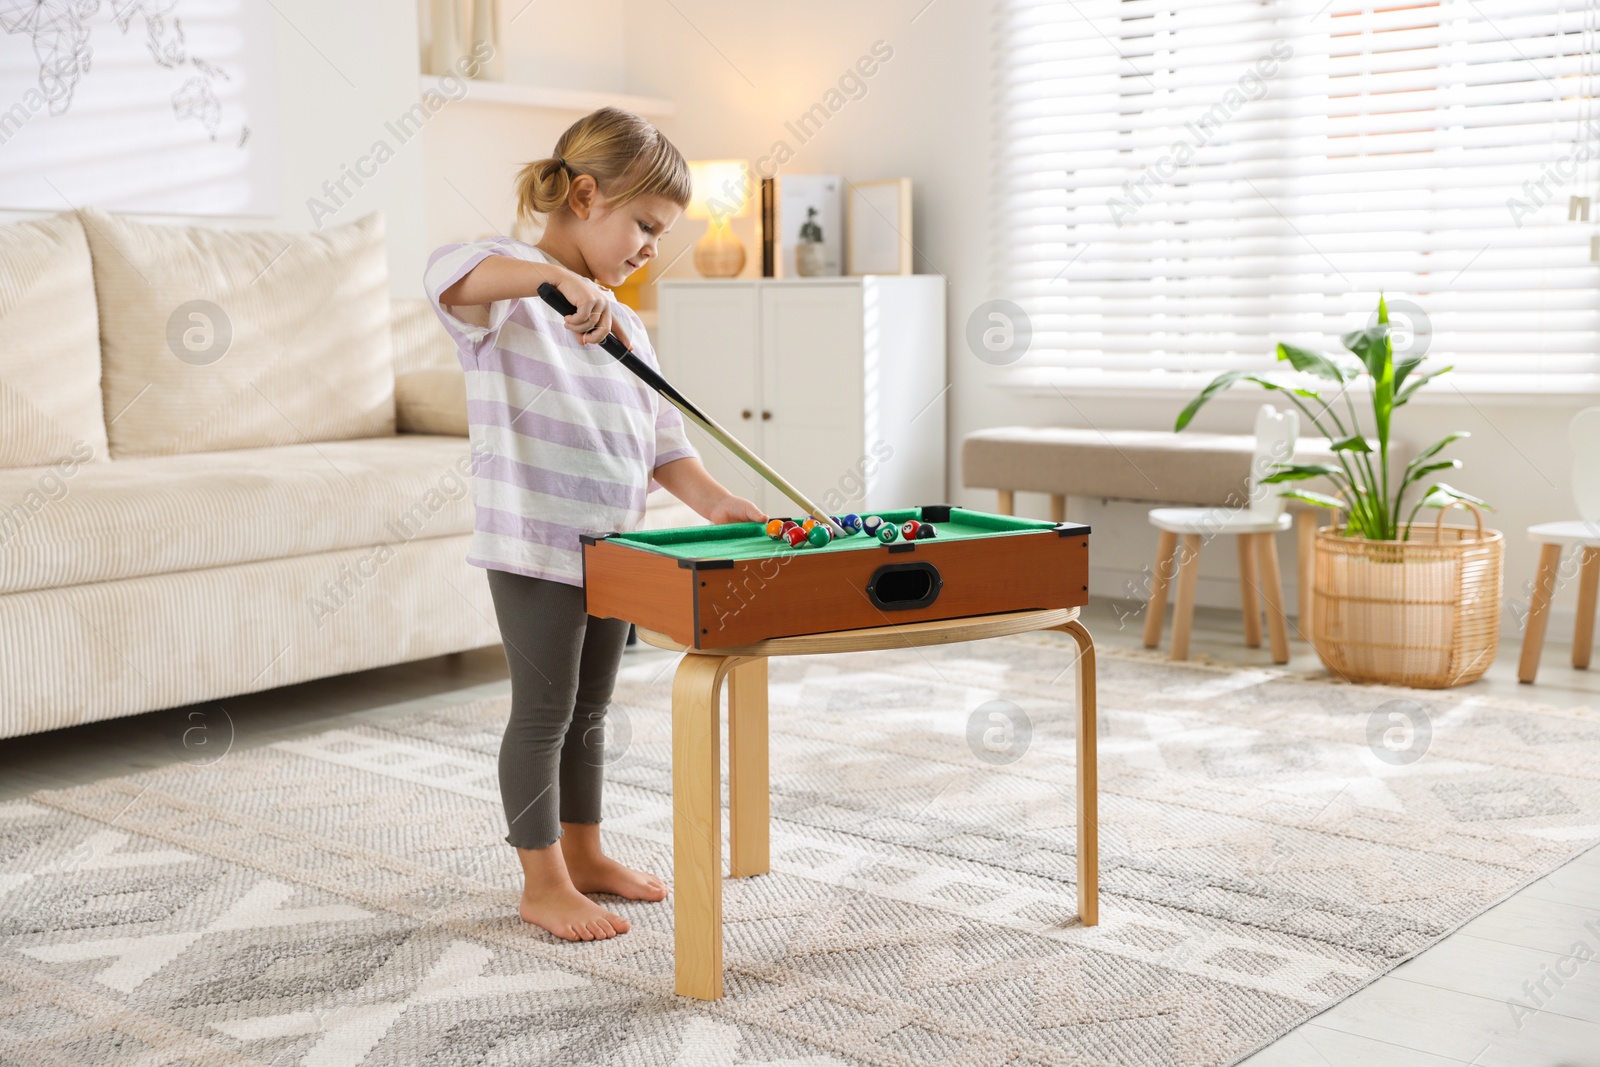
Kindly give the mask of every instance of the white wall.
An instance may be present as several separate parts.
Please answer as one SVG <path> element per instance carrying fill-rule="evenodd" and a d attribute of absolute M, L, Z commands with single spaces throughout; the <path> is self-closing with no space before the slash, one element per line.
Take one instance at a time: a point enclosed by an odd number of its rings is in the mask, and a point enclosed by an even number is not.
<path fill-rule="evenodd" d="M 1020 396 L 995 386 L 1002 370 L 975 359 L 963 340 L 967 316 L 981 301 L 1008 295 L 989 288 L 990 265 L 1005 252 L 989 241 L 994 160 L 991 108 L 997 78 L 992 51 L 996 23 L 990 3 L 906 0 L 874 4 L 818 0 L 803 7 L 715 0 L 628 0 L 627 9 L 628 90 L 674 98 L 678 116 L 661 126 L 689 158 L 762 157 L 778 137 L 794 142 L 798 153 L 785 172 L 839 172 L 854 180 L 907 175 L 914 180 L 916 272 L 943 274 L 948 281 L 950 501 L 992 509 L 994 493 L 960 486 L 959 443 L 964 434 L 985 427 L 1014 424 L 1168 429 L 1187 398 L 1124 399 L 1069 394 L 1069 400 Z M 1529 523 L 1573 516 L 1565 424 L 1583 404 L 1572 398 L 1532 406 L 1484 396 L 1467 399 L 1440 388 L 1441 404 L 1414 403 L 1402 411 L 1396 432 L 1418 446 L 1459 428 L 1474 434 L 1451 450 L 1466 466 L 1450 481 L 1499 505 L 1491 522 L 1507 532 L 1505 586 L 1508 610 L 1502 655 L 1515 655 L 1517 600 L 1525 604 L 1537 552 L 1523 531 Z M 1156 541 L 1142 506 L 1073 500 L 1069 516 L 1095 526 L 1094 590 L 1114 596 L 1147 565 Z M 893 58 L 868 82 L 865 97 L 847 102 L 809 143 L 798 145 L 783 125 L 821 99 L 843 71 L 881 38 L 894 49 Z M 1233 546 L 1221 544 L 1201 557 L 1201 602 L 1230 607 L 1238 605 Z M 1237 386 L 1232 397 L 1215 403 L 1196 420 L 1195 429 L 1249 433 L 1261 390 Z M 1575 586 L 1570 580 L 1559 591 L 1552 635 L 1569 635 Z M 1044 518 L 1048 504 L 1043 495 L 1018 494 L 1018 511 Z M 1281 541 L 1286 588 L 1293 603 L 1293 537 Z M 687 257 L 671 273 L 692 273 Z"/>
<path fill-rule="evenodd" d="M 282 211 L 274 217 L 139 215 L 141 222 L 301 231 L 345 224 L 374 209 L 385 214 L 392 292 L 398 296 L 421 296 L 421 273 L 428 251 L 444 242 L 509 231 L 513 214 L 510 181 L 519 163 L 548 153 L 560 131 L 580 115 L 474 102 L 471 87 L 423 119 L 420 135 L 409 135 L 400 121 L 418 104 L 421 37 L 427 31 L 425 0 L 364 0 L 358 3 L 321 3 L 310 0 L 272 0 L 281 155 Z M 622 91 L 626 79 L 622 0 L 588 0 L 580 6 L 501 0 L 502 44 L 506 79 L 577 88 Z M 382 141 L 393 155 L 359 184 L 345 176 Z M 0 223 L 46 214 L 0 210 Z M 7 37 L 4 47 L 27 49 L 24 37 Z M 345 188 L 330 195 L 323 185 L 343 179 Z M 313 197 L 334 211 L 313 213 Z"/>
<path fill-rule="evenodd" d="M 272 21 L 277 65 L 278 119 L 280 123 L 282 210 L 275 218 L 234 218 L 140 215 L 141 221 L 181 224 L 303 231 L 316 228 L 306 202 L 370 150 L 376 138 L 385 137 L 398 148 L 394 157 L 359 187 L 346 180 L 351 195 L 333 215 L 323 219 L 323 227 L 344 224 L 375 208 L 385 214 L 392 280 L 411 273 L 424 248 L 423 158 L 417 138 L 403 146 L 383 128 L 417 101 L 417 22 L 411 0 L 332 4 L 303 0 L 274 0 Z M 0 223 L 43 213 L 0 212 Z M 25 38 L 12 36 L 4 47 L 27 49 Z M 81 206 L 62 203 L 60 210 Z"/>
<path fill-rule="evenodd" d="M 762 158 L 781 140 L 795 152 L 786 173 L 837 172 L 857 181 L 907 175 L 915 182 L 915 270 L 948 280 L 950 501 L 992 508 L 993 493 L 960 486 L 959 441 L 972 429 L 1009 424 L 1169 428 L 1183 399 L 1031 398 L 996 388 L 1000 371 L 965 350 L 964 322 L 976 304 L 1006 294 L 989 288 L 990 265 L 1005 252 L 990 243 L 994 160 L 991 105 L 995 82 L 992 5 L 976 0 L 816 0 L 803 6 L 726 0 L 607 0 L 562 6 L 504 0 L 501 13 L 507 79 L 672 98 L 678 111 L 658 124 L 688 158 Z M 206 224 L 305 229 L 314 225 L 305 202 L 384 137 L 396 153 L 328 222 L 342 224 L 375 207 L 387 216 L 393 293 L 418 296 L 427 252 L 441 243 L 509 231 L 514 213 L 511 180 L 520 164 L 549 153 L 558 134 L 580 114 L 453 100 L 428 119 L 422 134 L 401 145 L 385 128 L 417 102 L 418 0 L 370 0 L 355 5 L 275 0 L 285 207 L 277 219 L 199 220 Z M 1536 553 L 1521 531 L 1528 524 L 1571 514 L 1565 427 L 1577 400 L 1537 406 L 1458 396 L 1448 403 L 1408 407 L 1398 432 L 1420 444 L 1458 427 L 1475 434 L 1453 450 L 1467 465 L 1454 482 L 1499 504 L 1494 524 L 1507 531 L 1506 600 L 1524 600 Z M 1071 516 L 1096 526 L 1095 591 L 1115 595 L 1145 564 L 1155 542 L 1141 507 L 1074 500 Z M 814 135 L 802 140 L 788 125 L 814 107 L 880 39 L 894 50 L 855 99 L 847 99 Z M 1233 606 L 1233 552 L 1224 548 L 1202 557 L 1201 602 Z M 1258 395 L 1241 388 L 1200 417 L 1196 428 L 1247 432 Z M 689 250 L 702 224 L 681 220 L 663 243 L 663 264 Z M 1558 592 L 1556 633 L 1569 624 L 1575 591 L 1570 581 Z M 760 270 L 753 218 L 736 223 L 751 254 L 746 274 Z M 1043 516 L 1045 498 L 1022 493 L 1018 510 Z M 1293 588 L 1293 545 L 1284 538 L 1285 581 Z M 684 254 L 666 275 L 691 276 L 691 258 Z"/>
<path fill-rule="evenodd" d="M 466 98 L 443 107 L 426 125 L 422 155 L 426 216 L 423 262 L 427 251 L 445 243 L 510 233 L 515 219 L 514 177 L 523 164 L 550 154 L 560 133 L 584 114 L 580 111 L 549 110 L 474 101 L 469 86 Z M 583 4 L 561 5 L 525 0 L 500 0 L 501 34 L 505 81 L 563 88 L 629 92 L 623 0 L 585 0 Z M 420 262 L 406 279 L 405 291 L 421 296 Z"/>

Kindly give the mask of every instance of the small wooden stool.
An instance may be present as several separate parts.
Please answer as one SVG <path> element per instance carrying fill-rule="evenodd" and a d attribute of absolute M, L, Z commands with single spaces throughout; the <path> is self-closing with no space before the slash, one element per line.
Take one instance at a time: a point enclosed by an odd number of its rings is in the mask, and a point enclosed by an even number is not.
<path fill-rule="evenodd" d="M 1563 548 L 1572 545 L 1581 557 L 1572 661 L 1574 668 L 1586 669 L 1590 662 L 1595 624 L 1597 589 L 1600 585 L 1600 406 L 1580 410 L 1569 425 L 1569 441 L 1574 454 L 1572 486 L 1579 519 L 1538 524 L 1528 528 L 1529 538 L 1542 546 L 1527 617 L 1518 673 L 1519 681 L 1532 684 L 1536 678 Z"/>
<path fill-rule="evenodd" d="M 675 987 L 678 994 L 710 1001 L 722 997 L 723 991 L 719 717 L 721 680 L 729 680 L 729 877 L 746 877 L 770 871 L 767 657 L 785 655 L 807 655 L 903 648 L 982 639 L 1047 629 L 1068 632 L 1079 646 L 1076 758 L 1078 913 L 1085 926 L 1098 924 L 1098 849 L 1095 673 L 1092 637 L 1078 620 L 1079 608 L 1062 608 L 910 623 L 773 639 L 739 647 L 702 651 L 687 648 L 656 631 L 638 627 L 638 638 L 654 647 L 685 653 L 675 672 L 672 701 L 672 739 L 675 953 Z"/>
<path fill-rule="evenodd" d="M 1530 684 L 1535 681 L 1545 638 L 1558 570 L 1564 546 L 1573 545 L 1581 557 L 1576 617 L 1571 655 L 1572 667 L 1585 670 L 1590 666 L 1596 615 L 1597 591 L 1600 587 L 1600 523 L 1577 520 L 1535 525 L 1529 528 L 1529 537 L 1542 546 L 1528 612 L 1518 672 L 1519 681 Z"/>
<path fill-rule="evenodd" d="M 1273 485 L 1262 482 L 1279 465 L 1293 462 L 1299 420 L 1295 411 L 1278 412 L 1270 405 L 1261 405 L 1256 420 L 1256 444 L 1248 476 L 1249 494 L 1244 508 L 1155 508 L 1149 512 L 1149 521 L 1160 530 L 1143 635 L 1146 648 L 1158 647 L 1175 553 L 1177 557 L 1177 587 L 1170 658 L 1176 661 L 1188 659 L 1200 549 L 1205 540 L 1222 533 L 1238 537 L 1240 591 L 1246 646 L 1260 648 L 1262 607 L 1264 603 L 1273 663 L 1288 663 L 1290 652 L 1275 534 L 1288 529 L 1292 520 Z M 1309 590 L 1311 584 L 1302 578 L 1302 590 Z M 1310 617 L 1302 604 L 1302 620 Z M 1311 557 L 1303 554 L 1302 565 Z"/>

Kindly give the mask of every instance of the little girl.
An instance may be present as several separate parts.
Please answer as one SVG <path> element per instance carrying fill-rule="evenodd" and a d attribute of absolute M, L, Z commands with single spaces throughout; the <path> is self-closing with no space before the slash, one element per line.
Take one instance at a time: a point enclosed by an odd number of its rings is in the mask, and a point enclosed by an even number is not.
<path fill-rule="evenodd" d="M 590 941 L 628 931 L 629 921 L 583 895 L 603 892 L 635 900 L 663 901 L 669 888 L 658 876 L 628 868 L 603 854 L 600 839 L 604 721 L 630 624 L 586 615 L 579 536 L 639 529 L 648 492 L 662 486 L 712 523 L 765 520 L 753 502 L 734 495 L 709 475 L 688 440 L 679 411 L 595 345 L 611 332 L 651 367 L 660 369 L 637 314 L 611 297 L 610 289 L 657 255 L 658 243 L 690 201 L 690 178 L 682 155 L 649 122 L 610 106 L 582 118 L 559 136 L 553 156 L 524 166 L 517 179 L 519 217 L 546 216 L 545 228 L 535 246 L 507 237 L 445 245 L 429 255 L 424 287 L 456 345 L 466 375 L 476 521 L 467 563 L 485 568 L 511 673 L 512 702 L 497 764 L 510 844 L 516 848 L 526 878 L 518 914 L 562 939 Z M 564 318 L 535 294 L 544 281 L 554 283 L 577 310 Z"/>

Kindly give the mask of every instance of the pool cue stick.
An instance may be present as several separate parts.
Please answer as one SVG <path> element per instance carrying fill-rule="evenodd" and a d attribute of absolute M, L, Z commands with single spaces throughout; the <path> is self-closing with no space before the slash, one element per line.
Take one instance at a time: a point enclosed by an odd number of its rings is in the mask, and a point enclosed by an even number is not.
<path fill-rule="evenodd" d="M 685 398 L 657 372 L 641 361 L 611 332 L 598 345 L 668 401 L 693 420 L 808 514 L 827 527 L 835 539 L 847 536 L 846 532 L 796 488 L 717 423 Z M 545 282 L 538 287 L 538 295 L 554 309 L 564 316 L 575 314 L 576 308 L 553 283 Z"/>

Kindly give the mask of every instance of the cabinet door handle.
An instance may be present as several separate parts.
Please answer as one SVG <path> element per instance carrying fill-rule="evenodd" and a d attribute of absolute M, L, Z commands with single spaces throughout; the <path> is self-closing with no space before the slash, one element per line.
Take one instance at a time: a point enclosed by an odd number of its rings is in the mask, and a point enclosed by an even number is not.
<path fill-rule="evenodd" d="M 744 409 L 741 414 L 743 419 L 747 420 L 752 417 L 752 411 L 749 409 Z"/>
<path fill-rule="evenodd" d="M 772 413 L 768 410 L 763 410 L 761 414 L 762 421 L 770 420 L 772 417 Z"/>

